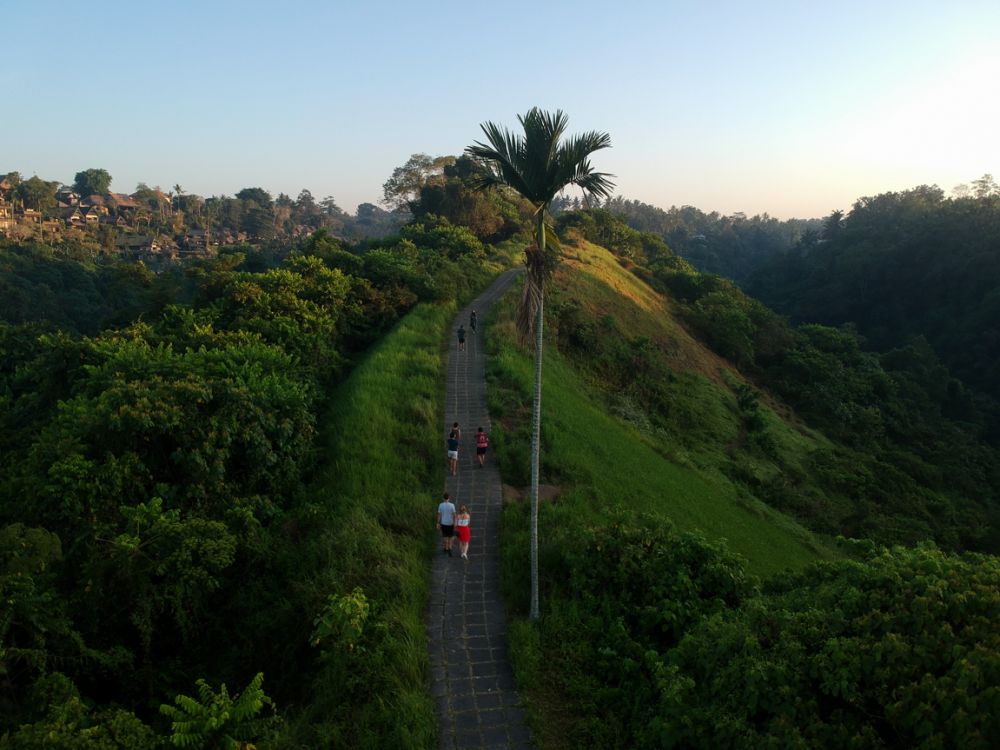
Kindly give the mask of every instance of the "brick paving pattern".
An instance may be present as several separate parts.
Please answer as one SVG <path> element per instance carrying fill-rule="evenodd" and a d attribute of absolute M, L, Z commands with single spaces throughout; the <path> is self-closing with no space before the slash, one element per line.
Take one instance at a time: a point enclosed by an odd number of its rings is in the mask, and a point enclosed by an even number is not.
<path fill-rule="evenodd" d="M 468 560 L 459 558 L 457 538 L 450 558 L 441 552 L 439 541 L 432 567 L 431 599 L 427 620 L 433 694 L 439 719 L 439 748 L 450 750 L 469 748 L 533 748 L 507 657 L 505 615 L 499 587 L 498 531 L 501 508 L 501 479 L 489 448 L 485 468 L 479 468 L 474 441 L 478 427 L 491 431 L 485 393 L 484 319 L 491 305 L 506 291 L 517 275 L 517 271 L 508 271 L 459 314 L 452 327 L 448 369 L 445 426 L 441 442 L 441 466 L 446 478 L 443 491 L 449 492 L 457 508 L 462 502 L 469 506 L 472 533 Z M 460 422 L 461 436 L 457 477 L 448 474 L 444 440 L 454 421 Z M 455 332 L 461 323 L 467 330 L 465 351 L 458 351 Z M 469 328 L 469 313 L 474 308 L 479 314 L 479 331 L 473 334 Z"/>

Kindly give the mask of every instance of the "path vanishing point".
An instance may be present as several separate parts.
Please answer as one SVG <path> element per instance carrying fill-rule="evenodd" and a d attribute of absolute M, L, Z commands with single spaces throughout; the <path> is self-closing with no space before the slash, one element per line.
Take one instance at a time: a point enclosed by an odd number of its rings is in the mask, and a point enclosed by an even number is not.
<path fill-rule="evenodd" d="M 431 592 L 427 623 L 432 688 L 439 722 L 439 747 L 443 750 L 474 748 L 514 748 L 527 750 L 533 747 L 507 656 L 505 612 L 499 588 L 499 523 L 502 503 L 501 480 L 490 447 L 485 468 L 479 468 L 474 444 L 478 426 L 491 433 L 485 390 L 485 318 L 491 306 L 508 289 L 520 271 L 514 270 L 502 274 L 490 287 L 459 313 L 449 333 L 450 337 L 444 430 L 441 441 L 441 468 L 446 477 L 443 491 L 449 492 L 457 508 L 463 502 L 470 508 L 472 534 L 468 561 L 458 557 L 456 541 L 454 558 L 443 555 L 438 544 L 433 561 Z M 456 420 L 461 424 L 458 476 L 448 476 L 443 438 Z M 461 323 L 467 328 L 466 351 L 458 352 L 455 332 Z M 469 312 L 474 309 L 478 311 L 479 331 L 474 335 L 469 329 Z"/>

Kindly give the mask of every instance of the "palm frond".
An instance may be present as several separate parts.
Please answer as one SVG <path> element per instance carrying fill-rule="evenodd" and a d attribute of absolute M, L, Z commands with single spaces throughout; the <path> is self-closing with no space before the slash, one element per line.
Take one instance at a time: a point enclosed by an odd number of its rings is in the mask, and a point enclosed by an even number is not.
<path fill-rule="evenodd" d="M 514 189 L 539 209 L 544 210 L 558 192 L 571 183 L 598 197 L 609 197 L 614 184 L 607 173 L 594 172 L 587 157 L 595 151 L 610 147 L 610 136 L 606 133 L 592 131 L 563 139 L 569 120 L 560 109 L 551 114 L 536 107 L 518 118 L 524 131 L 523 137 L 491 122 L 481 125 L 487 142 L 476 142 L 465 151 L 484 165 L 484 174 L 472 181 L 477 188 L 484 189 L 505 185 Z"/>
<path fill-rule="evenodd" d="M 606 173 L 594 172 L 590 164 L 589 157 L 594 152 L 611 146 L 610 137 L 607 133 L 592 131 L 568 138 L 562 145 L 559 152 L 559 161 L 562 180 L 566 179 L 566 184 L 573 184 L 579 186 L 586 192 L 599 197 L 610 197 L 614 184 L 611 180 L 612 175 Z"/>
<path fill-rule="evenodd" d="M 523 117 L 519 117 L 524 130 L 524 160 L 523 171 L 525 178 L 533 193 L 529 198 L 536 205 L 551 201 L 550 194 L 558 160 L 559 144 L 568 124 L 568 118 L 560 109 L 551 114 L 534 107 Z"/>
<path fill-rule="evenodd" d="M 530 189 L 524 178 L 524 143 L 521 137 L 491 122 L 480 125 L 488 143 L 476 142 L 466 149 L 466 153 L 480 160 L 484 167 L 484 175 L 473 179 L 473 184 L 484 189 L 501 185 L 507 185 L 523 194 Z"/>

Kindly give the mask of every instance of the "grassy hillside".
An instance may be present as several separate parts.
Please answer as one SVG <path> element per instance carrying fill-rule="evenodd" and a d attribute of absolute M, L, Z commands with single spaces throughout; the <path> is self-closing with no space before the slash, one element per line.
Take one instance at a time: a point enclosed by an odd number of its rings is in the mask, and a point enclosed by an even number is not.
<path fill-rule="evenodd" d="M 504 512 L 503 565 L 505 594 L 516 615 L 509 627 L 511 653 L 541 748 L 835 746 L 910 747 L 931 735 L 947 744 L 977 746 L 996 729 L 986 714 L 958 727 L 948 716 L 901 708 L 900 696 L 937 694 L 917 701 L 974 705 L 996 692 L 986 667 L 981 681 L 955 681 L 982 647 L 987 663 L 997 663 L 995 615 L 986 614 L 979 633 L 964 624 L 996 608 L 996 557 L 950 556 L 929 545 L 912 549 L 857 542 L 851 559 L 829 540 L 836 533 L 894 541 L 948 538 L 950 505 L 910 479 L 898 446 L 892 454 L 898 464 L 877 463 L 862 451 L 861 425 L 825 436 L 807 427 L 786 404 L 742 375 L 755 360 L 741 355 L 739 370 L 714 352 L 746 353 L 745 338 L 755 331 L 755 356 L 792 351 L 801 369 L 786 368 L 785 393 L 833 381 L 867 382 L 858 374 L 875 373 L 886 394 L 901 383 L 862 358 L 832 362 L 788 345 L 793 335 L 761 314 L 754 330 L 739 301 L 697 287 L 712 286 L 660 247 L 643 257 L 609 252 L 578 239 L 570 246 L 548 297 L 543 393 L 542 478 L 560 491 L 540 508 L 541 619 L 527 621 L 529 507 L 517 502 Z M 514 343 L 511 299 L 492 324 L 491 397 L 497 450 L 507 482 L 527 484 L 531 367 L 529 354 Z M 911 600 L 936 601 L 946 599 L 932 617 L 912 618 Z M 677 304 L 655 293 L 638 275 L 680 291 Z M 811 331 L 820 343 L 839 342 L 838 332 Z M 709 337 L 714 353 L 689 332 L 688 323 Z M 813 389 L 822 404 L 841 404 L 820 388 Z M 899 659 L 866 658 L 898 648 Z M 692 307 L 686 290 L 705 300 Z M 792 512 L 810 531 L 776 509 Z M 943 462 L 938 471 L 959 482 Z M 926 648 L 927 643 L 948 643 L 949 649 Z"/>
<path fill-rule="evenodd" d="M 725 539 L 731 549 L 746 558 L 752 571 L 761 575 L 802 566 L 831 553 L 801 526 L 741 493 L 718 472 L 698 468 L 680 454 L 664 455 L 670 447 L 659 445 L 631 425 L 607 412 L 599 397 L 560 355 L 554 353 L 546 358 L 543 393 L 545 474 L 563 489 L 559 499 L 546 508 L 542 524 L 548 536 L 564 528 L 595 523 L 614 510 L 664 515 L 683 531 L 698 531 L 713 539 Z M 512 348 L 504 345 L 494 354 L 491 369 L 498 381 L 516 385 L 521 393 L 531 387 L 531 362 Z"/>
<path fill-rule="evenodd" d="M 563 489 L 559 501 L 547 509 L 543 528 L 590 524 L 614 509 L 662 515 L 682 530 L 699 531 L 711 539 L 726 539 L 729 548 L 746 558 L 751 571 L 765 575 L 834 555 L 828 546 L 793 521 L 773 511 L 732 482 L 724 472 L 741 438 L 741 421 L 733 389 L 741 381 L 725 362 L 694 339 L 672 315 L 668 302 L 621 266 L 609 252 L 585 242 L 573 247 L 559 277 L 552 305 L 557 317 L 571 300 L 605 323 L 604 335 L 644 337 L 666 352 L 675 382 L 675 414 L 680 436 L 655 427 L 635 404 L 609 390 L 598 374 L 578 368 L 558 352 L 559 316 L 549 330 L 551 343 L 545 354 L 543 397 L 543 476 Z M 524 411 L 531 395 L 531 360 L 514 342 L 510 303 L 493 326 L 493 354 L 490 363 L 492 409 L 500 421 L 507 481 L 524 484 L 527 473 L 526 442 L 509 434 L 524 427 Z M 788 424 L 764 406 L 770 432 L 786 454 L 805 454 L 820 438 Z"/>
<path fill-rule="evenodd" d="M 629 528 L 608 552 L 623 565 L 636 565 L 636 577 L 658 543 L 718 550 L 719 562 L 707 564 L 739 579 L 742 570 L 762 578 L 841 556 L 834 546 L 752 495 L 734 473 L 776 474 L 781 470 L 747 435 L 745 411 L 737 398 L 744 381 L 729 364 L 695 339 L 672 313 L 671 304 L 601 248 L 582 241 L 570 247 L 549 299 L 550 320 L 543 372 L 542 480 L 558 487 L 558 497 L 542 503 L 539 534 L 543 624 L 540 628 L 515 617 L 510 630 L 515 667 L 544 747 L 571 747 L 596 738 L 597 747 L 628 741 L 601 717 L 596 705 L 604 688 L 587 674 L 593 669 L 584 612 L 567 582 L 579 575 L 578 551 L 596 528 Z M 515 341 L 512 294 L 490 325 L 489 393 L 497 452 L 507 483 L 528 484 L 528 427 L 532 386 L 531 357 Z M 506 596 L 515 613 L 527 612 L 528 572 L 528 503 L 511 504 L 504 516 L 503 575 Z M 827 442 L 798 423 L 790 411 L 761 393 L 758 410 L 771 453 L 781 454 L 786 462 L 805 464 L 811 451 Z M 669 385 L 657 419 L 635 398 L 635 384 L 647 380 Z M 603 361 L 610 345 L 627 363 L 629 389 L 616 380 L 616 368 Z M 635 529 L 650 528 L 654 542 Z M 594 356 L 580 358 L 581 347 Z"/>

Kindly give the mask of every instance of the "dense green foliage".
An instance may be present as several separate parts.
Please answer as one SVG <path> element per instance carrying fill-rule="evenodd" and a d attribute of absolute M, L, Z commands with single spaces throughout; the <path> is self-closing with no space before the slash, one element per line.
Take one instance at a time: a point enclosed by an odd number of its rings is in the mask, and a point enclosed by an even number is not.
<path fill-rule="evenodd" d="M 796 321 L 834 325 L 851 323 L 877 351 L 906 346 L 916 337 L 925 337 L 943 363 L 964 383 L 998 398 L 1000 389 L 1000 191 L 986 183 L 977 196 L 946 199 L 939 188 L 925 186 L 906 191 L 859 199 L 847 216 L 828 216 L 822 235 L 804 239 L 789 252 L 770 259 L 747 283 L 748 290 L 768 305 Z"/>
<path fill-rule="evenodd" d="M 466 296 L 490 274 L 486 249 L 464 230 L 440 225 L 409 227 L 409 236 L 364 253 L 318 235 L 287 257 L 233 254 L 185 266 L 184 284 L 160 284 L 141 268 L 72 260 L 45 248 L 8 250 L 11 288 L 38 289 L 46 280 L 83 291 L 80 308 L 54 301 L 33 311 L 40 322 L 21 323 L 14 307 L 5 308 L 0 333 L 0 594 L 5 603 L 0 621 L 0 745 L 77 747 L 234 746 L 268 733 L 301 732 L 299 719 L 286 730 L 256 714 L 273 700 L 286 720 L 311 705 L 314 679 L 324 684 L 323 735 L 356 746 L 379 746 L 388 737 L 430 737 L 421 668 L 411 643 L 420 641 L 421 577 L 413 573 L 428 526 L 396 517 L 396 507 L 381 517 L 350 516 L 364 498 L 351 490 L 369 458 L 352 456 L 349 444 L 331 445 L 318 462 L 317 440 L 342 435 L 344 406 L 364 403 L 351 394 L 328 395 L 366 348 L 421 299 L 436 303 L 422 319 L 423 335 L 392 372 L 390 397 L 423 404 L 418 417 L 395 402 L 383 406 L 398 419 L 405 412 L 414 443 L 432 443 L 436 424 L 440 359 L 437 348 L 454 298 Z M 382 522 L 394 528 L 401 550 L 382 550 L 405 574 L 414 596 L 403 606 L 397 576 L 353 567 L 349 542 L 377 532 Z M 371 607 L 370 622 L 351 636 L 322 613 L 358 586 Z M 430 451 L 420 451 L 413 472 L 396 471 L 409 499 L 429 474 Z M 401 429 L 358 411 L 392 451 Z M 403 388 L 415 356 L 423 356 L 427 375 Z M 337 476 L 307 490 L 307 482 L 332 460 Z M 397 720 L 401 700 L 411 706 L 412 721 Z M 370 490 L 388 502 L 390 481 Z M 224 684 L 250 685 L 237 695 L 228 695 Z M 408 636 L 399 641 L 394 628 L 405 619 Z M 371 720 L 359 727 L 354 720 L 362 708 Z M 369 698 L 377 694 L 394 703 L 392 709 Z M 163 296 L 183 288 L 187 300 Z M 268 698 L 258 673 L 267 674 Z"/>
<path fill-rule="evenodd" d="M 528 622 L 528 504 L 513 502 L 503 514 L 502 568 L 512 659 L 543 747 L 726 747 L 991 748 L 1000 734 L 1000 567 L 996 557 L 961 550 L 998 551 L 999 413 L 992 387 L 997 198 L 986 183 L 978 196 L 946 200 L 933 188 L 860 200 L 849 216 L 828 218 L 821 236 L 794 222 L 706 215 L 689 208 L 661 212 L 619 199 L 604 209 L 559 214 L 567 257 L 549 291 L 541 475 L 561 492 L 540 506 L 541 620 Z M 248 248 L 157 272 L 100 258 L 84 247 L 5 244 L 0 259 L 0 748 L 431 747 L 436 739 L 424 641 L 429 535 L 440 474 L 436 433 L 441 422 L 442 341 L 459 303 L 509 259 L 485 243 L 523 226 L 523 203 L 473 192 L 478 166 L 464 158 L 414 162 L 397 187 L 419 220 L 389 238 L 354 247 L 334 236 L 333 206 L 247 188 L 227 205 L 149 191 L 165 223 L 182 212 L 248 229 L 291 235 L 293 223 L 326 228 L 297 243 Z M 510 304 L 489 325 L 492 444 L 508 483 L 528 482 L 532 365 L 516 344 Z M 809 324 L 794 326 L 719 276 L 697 272 L 692 262 L 737 277 L 766 257 L 776 258 L 757 283 L 776 305 Z M 24 191 L 46 204 L 54 187 L 36 179 Z"/>
<path fill-rule="evenodd" d="M 74 333 L 93 334 L 108 326 L 126 324 L 141 315 L 158 312 L 168 301 L 182 301 L 185 283 L 177 268 L 156 276 L 142 264 L 127 264 L 110 261 L 98 262 L 88 253 L 57 251 L 43 245 L 21 246 L 0 242 L 0 320 L 10 323 L 39 322 Z"/>
<path fill-rule="evenodd" d="M 97 168 L 90 168 L 76 173 L 73 185 L 73 190 L 82 196 L 99 195 L 105 195 L 109 190 L 112 179 L 111 175 L 106 170 Z"/>
<path fill-rule="evenodd" d="M 451 163 L 443 167 L 442 179 L 425 183 L 419 191 L 419 200 L 410 202 L 410 209 L 419 221 L 428 215 L 438 215 L 454 223 L 466 227 L 478 237 L 490 241 L 501 241 L 517 233 L 530 221 L 531 207 L 527 201 L 509 190 L 496 190 L 485 193 L 475 189 L 474 182 L 482 176 L 482 168 L 469 156 L 460 156 Z"/>
<path fill-rule="evenodd" d="M 575 524 L 550 539 L 547 555 L 550 603 L 536 631 L 520 623 L 513 628 L 517 668 L 529 691 L 548 707 L 542 731 L 545 746 L 754 748 L 763 747 L 847 747 L 870 748 L 950 747 L 989 748 L 997 735 L 1000 704 L 1000 566 L 995 556 L 951 556 L 932 548 L 879 550 L 863 561 L 827 563 L 771 578 L 763 589 L 744 574 L 741 562 L 722 547 L 690 534 L 679 534 L 660 521 L 630 512 L 599 528 Z"/>
<path fill-rule="evenodd" d="M 656 676 L 658 696 L 654 719 L 643 729 L 641 744 L 652 747 L 677 746 L 758 747 L 773 743 L 785 747 L 993 747 L 1000 732 L 1000 568 L 997 557 L 973 555 L 954 557 L 927 546 L 884 550 L 861 562 L 827 564 L 771 581 L 761 596 L 734 610 L 717 613 L 702 620 L 666 659 L 663 671 Z"/>

